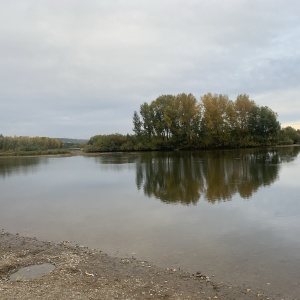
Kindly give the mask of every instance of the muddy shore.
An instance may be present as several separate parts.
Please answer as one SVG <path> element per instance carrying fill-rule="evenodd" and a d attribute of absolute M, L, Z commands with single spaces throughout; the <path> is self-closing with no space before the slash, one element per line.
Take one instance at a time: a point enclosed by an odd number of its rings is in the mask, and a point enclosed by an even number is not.
<path fill-rule="evenodd" d="M 194 275 L 183 271 L 170 268 L 161 268 L 146 261 L 139 261 L 134 258 L 126 259 L 111 257 L 98 250 L 88 248 L 78 245 L 72 245 L 67 241 L 59 243 L 40 241 L 35 238 L 23 237 L 1 231 L 0 236 L 0 300 L 25 299 L 136 299 L 245 299 L 273 299 L 265 295 L 243 286 L 229 286 L 222 283 L 215 282 L 205 274 L 201 274 L 201 270 Z M 13 278 L 13 274 L 21 268 L 28 268 L 28 272 L 37 265 L 39 266 L 46 263 L 53 265 L 53 270 L 45 275 L 38 277 L 36 273 L 35 278 L 17 277 Z"/>

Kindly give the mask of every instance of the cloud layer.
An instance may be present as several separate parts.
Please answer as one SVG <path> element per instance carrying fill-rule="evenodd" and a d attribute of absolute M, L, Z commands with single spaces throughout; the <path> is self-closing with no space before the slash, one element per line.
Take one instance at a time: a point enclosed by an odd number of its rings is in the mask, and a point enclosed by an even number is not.
<path fill-rule="evenodd" d="M 199 1 L 191 0 L 132 0 L 50 1 L 42 0 L 8 1 L 0 0 L 0 133 L 7 135 L 20 135 L 88 138 L 93 135 L 118 132 L 132 133 L 132 114 L 145 101 L 151 101 L 161 94 L 187 92 L 199 97 L 207 92 L 228 94 L 233 100 L 238 93 L 246 93 L 259 104 L 268 106 L 278 113 L 280 122 L 295 126 L 300 123 L 300 84 L 300 2 L 295 0 L 230 0 L 226 1 L 216 0 Z"/>

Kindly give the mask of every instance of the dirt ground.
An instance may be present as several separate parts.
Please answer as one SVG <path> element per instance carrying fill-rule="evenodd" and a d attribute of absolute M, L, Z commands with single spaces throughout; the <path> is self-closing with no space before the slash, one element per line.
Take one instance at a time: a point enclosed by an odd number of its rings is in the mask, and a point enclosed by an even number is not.
<path fill-rule="evenodd" d="M 126 259 L 111 257 L 98 250 L 90 249 L 77 245 L 72 245 L 67 241 L 58 243 L 40 241 L 34 238 L 23 237 L 0 231 L 0 300 L 33 299 L 113 299 L 193 299 L 246 299 L 271 299 L 257 291 L 251 290 L 241 286 L 230 286 L 215 282 L 200 271 L 195 274 L 190 274 L 180 270 L 172 269 L 164 269 L 145 261 L 139 261 L 134 258 Z M 12 279 L 12 274 L 23 267 L 30 269 L 32 265 L 40 265 L 45 263 L 52 264 L 55 268 L 49 273 L 38 278 L 30 279 L 19 277 Z"/>

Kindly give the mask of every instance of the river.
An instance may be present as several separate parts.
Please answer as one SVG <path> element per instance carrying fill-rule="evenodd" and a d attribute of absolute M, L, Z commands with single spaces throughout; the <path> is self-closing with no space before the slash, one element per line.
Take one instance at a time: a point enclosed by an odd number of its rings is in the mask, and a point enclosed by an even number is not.
<path fill-rule="evenodd" d="M 34 236 L 43 240 L 61 241 L 66 240 L 101 250 L 111 255 L 149 260 L 164 267 L 180 268 L 195 273 L 199 271 L 225 283 L 243 285 L 270 294 L 279 299 L 300 299 L 300 168 L 299 147 L 279 147 L 277 148 L 217 151 L 126 153 L 103 154 L 95 156 L 13 158 L 0 158 L 0 229 L 25 236 Z"/>

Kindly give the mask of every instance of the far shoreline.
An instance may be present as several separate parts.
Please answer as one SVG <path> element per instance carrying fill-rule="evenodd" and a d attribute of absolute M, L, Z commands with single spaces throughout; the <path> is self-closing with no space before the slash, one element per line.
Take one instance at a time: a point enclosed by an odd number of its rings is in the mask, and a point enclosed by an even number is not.
<path fill-rule="evenodd" d="M 90 152 L 86 152 L 81 148 L 72 148 L 55 153 L 47 153 L 35 154 L 37 153 L 30 154 L 30 152 L 26 153 L 28 151 L 18 152 L 0 152 L 0 158 L 15 158 L 46 157 L 61 157 L 84 156 L 95 156 L 103 154 L 118 154 L 135 153 L 158 152 L 179 152 L 177 151 L 184 152 L 194 152 L 217 151 L 228 151 L 256 149 L 282 148 L 296 147 L 300 147 L 300 144 L 293 144 L 291 145 L 283 145 L 261 146 L 256 147 L 234 148 L 227 148 L 205 149 L 183 149 L 161 150 L 142 150 L 120 151 L 104 151 Z"/>

